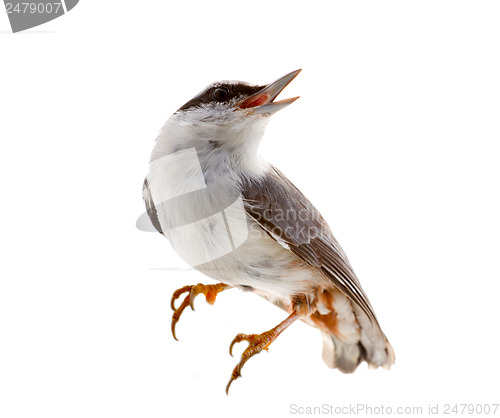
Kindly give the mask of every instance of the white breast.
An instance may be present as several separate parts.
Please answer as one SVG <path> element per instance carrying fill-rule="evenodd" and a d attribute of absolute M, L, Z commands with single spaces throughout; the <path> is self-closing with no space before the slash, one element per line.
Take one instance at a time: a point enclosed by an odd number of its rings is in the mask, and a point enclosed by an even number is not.
<path fill-rule="evenodd" d="M 224 164 L 208 164 L 200 158 L 195 149 L 191 148 L 153 160 L 150 164 L 150 171 L 147 178 L 162 230 L 178 254 L 190 265 L 215 279 L 231 285 L 245 285 L 276 296 L 286 298 L 310 288 L 312 280 L 318 273 L 304 265 L 293 254 L 267 235 L 253 220 L 247 217 L 242 196 L 239 187 L 239 182 Z"/>
<path fill-rule="evenodd" d="M 270 165 L 257 156 L 257 149 L 266 123 L 265 119 L 255 122 L 245 122 L 245 129 L 220 131 L 217 124 L 189 124 L 175 114 L 162 129 L 153 152 L 147 179 L 162 230 L 180 256 L 189 264 L 211 277 L 231 285 L 245 285 L 277 297 L 286 297 L 310 289 L 313 283 L 324 280 L 317 271 L 307 266 L 288 250 L 271 238 L 251 219 L 247 217 L 240 185 L 243 177 L 257 179 L 270 169 Z M 214 146 L 212 139 L 216 139 L 222 146 Z"/>

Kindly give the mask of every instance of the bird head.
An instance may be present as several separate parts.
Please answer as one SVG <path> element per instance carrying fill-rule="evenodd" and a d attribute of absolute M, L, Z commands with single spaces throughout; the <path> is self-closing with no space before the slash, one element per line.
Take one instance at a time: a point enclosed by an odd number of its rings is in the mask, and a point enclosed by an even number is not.
<path fill-rule="evenodd" d="M 298 97 L 277 101 L 275 100 L 281 91 L 300 73 L 300 69 L 290 73 L 267 85 L 255 85 L 238 81 L 225 81 L 213 83 L 177 110 L 168 120 L 159 135 L 156 150 L 153 154 L 153 158 L 161 156 L 184 149 L 195 147 L 199 155 L 216 152 L 251 158 L 255 154 L 270 116 L 295 101 Z"/>
<path fill-rule="evenodd" d="M 295 101 L 298 97 L 278 101 L 274 101 L 281 91 L 300 73 L 300 69 L 286 75 L 267 85 L 261 86 L 238 81 L 229 81 L 215 82 L 181 107 L 176 113 L 186 121 L 196 124 L 208 124 L 212 123 L 227 124 L 236 123 L 251 120 L 257 120 L 275 113 Z"/>

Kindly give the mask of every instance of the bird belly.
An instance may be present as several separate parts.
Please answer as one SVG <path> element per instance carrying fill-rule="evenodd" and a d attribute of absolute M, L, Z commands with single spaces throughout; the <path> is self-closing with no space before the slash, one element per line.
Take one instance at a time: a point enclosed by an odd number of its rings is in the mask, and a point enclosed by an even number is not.
<path fill-rule="evenodd" d="M 279 244 L 265 233 L 254 221 L 248 219 L 249 227 L 249 235 L 241 245 L 225 255 L 209 262 L 195 267 L 208 276 L 228 284 L 250 288 L 271 300 L 283 298 L 289 301 L 292 296 L 300 294 L 312 294 L 316 286 L 324 281 L 323 276 L 315 269 L 309 266 L 300 260 L 292 253 Z"/>
<path fill-rule="evenodd" d="M 230 181 L 214 185 L 207 181 L 207 188 L 189 192 L 175 198 L 166 199 L 163 188 L 166 182 L 154 183 L 155 178 L 149 181 L 160 225 L 164 235 L 168 238 L 176 252 L 183 258 L 186 263 L 214 279 L 233 286 L 246 286 L 279 297 L 289 298 L 293 295 L 311 292 L 316 283 L 325 280 L 318 270 L 301 261 L 288 249 L 274 240 L 252 219 L 247 216 L 243 197 Z M 182 188 L 187 190 L 194 189 L 189 183 Z M 163 180 L 166 173 L 162 172 Z"/>

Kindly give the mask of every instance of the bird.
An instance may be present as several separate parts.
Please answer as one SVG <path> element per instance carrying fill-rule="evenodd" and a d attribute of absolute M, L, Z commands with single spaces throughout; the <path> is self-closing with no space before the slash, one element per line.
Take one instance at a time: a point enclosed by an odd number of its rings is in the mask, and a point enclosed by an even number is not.
<path fill-rule="evenodd" d="M 322 357 L 327 366 L 348 373 L 354 372 L 360 363 L 366 362 L 370 368 L 390 368 L 395 362 L 394 350 L 382 330 L 372 306 L 343 250 L 320 212 L 286 176 L 259 153 L 259 146 L 271 115 L 297 101 L 298 97 L 275 101 L 282 90 L 301 72 L 300 68 L 268 84 L 259 85 L 238 81 L 219 81 L 211 84 L 172 114 L 160 130 L 149 163 L 149 171 L 143 183 L 143 197 L 148 215 L 155 229 L 169 240 L 175 250 L 189 265 L 218 283 L 189 285 L 175 291 L 170 302 L 173 313 L 171 326 L 173 337 L 177 340 L 175 328 L 184 310 L 189 306 L 194 310 L 193 301 L 201 293 L 213 305 L 219 292 L 235 288 L 258 295 L 285 311 L 287 316 L 281 323 L 260 334 L 237 334 L 230 344 L 230 355 L 235 344 L 246 341 L 248 345 L 231 374 L 226 390 L 227 395 L 232 382 L 241 376 L 241 369 L 251 357 L 269 348 L 282 332 L 296 321 L 300 320 L 320 330 L 323 342 Z M 182 302 L 176 307 L 177 300 L 182 297 Z"/>

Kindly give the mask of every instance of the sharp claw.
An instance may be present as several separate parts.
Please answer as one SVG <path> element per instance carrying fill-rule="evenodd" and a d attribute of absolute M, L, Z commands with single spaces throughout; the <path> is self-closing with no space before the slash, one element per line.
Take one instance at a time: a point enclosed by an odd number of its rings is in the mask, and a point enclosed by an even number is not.
<path fill-rule="evenodd" d="M 176 341 L 179 341 L 177 337 L 176 336 L 175 331 L 175 327 L 176 323 L 172 321 L 171 329 L 172 333 L 173 336 Z"/>
<path fill-rule="evenodd" d="M 234 357 L 232 353 L 232 349 L 235 343 L 236 343 L 235 339 L 236 341 L 236 337 L 231 343 L 229 348 L 229 352 L 232 357 Z"/>
<path fill-rule="evenodd" d="M 231 383 L 235 380 L 232 376 L 227 384 L 226 389 L 226 395 L 228 395 L 228 393 Z"/>
<path fill-rule="evenodd" d="M 189 302 L 187 299 L 189 297 L 186 297 L 180 306 L 176 309 L 174 311 L 172 318 L 171 328 L 174 339 L 178 341 L 178 339 L 176 336 L 175 329 L 176 325 L 180 318 L 184 310 L 187 306 Z"/>
<path fill-rule="evenodd" d="M 176 336 L 175 329 L 176 325 L 179 320 L 183 310 L 184 310 L 183 305 L 181 305 L 178 310 L 175 311 L 172 317 L 171 329 L 174 339 L 178 341 L 178 339 Z"/>
<path fill-rule="evenodd" d="M 191 290 L 192 286 L 188 285 L 175 291 L 172 296 L 171 301 L 171 306 L 172 310 L 176 311 L 175 304 L 175 302 L 182 294 Z"/>
<path fill-rule="evenodd" d="M 226 395 L 228 395 L 229 389 L 233 381 L 234 381 L 240 377 L 241 377 L 240 370 L 239 371 L 237 367 L 233 370 L 233 372 L 230 379 L 227 384 L 226 389 Z"/>
<path fill-rule="evenodd" d="M 196 294 L 193 287 L 190 292 L 189 299 L 190 297 L 190 306 L 193 312 L 194 310 L 195 312 L 194 305 L 194 300 L 196 296 Z"/>
<path fill-rule="evenodd" d="M 228 383 L 226 387 L 226 391 L 225 389 L 226 395 L 228 395 L 229 388 L 233 380 L 232 378 L 231 378 Z"/>
<path fill-rule="evenodd" d="M 226 389 L 226 395 L 228 395 L 228 392 L 231 385 L 233 381 L 234 381 L 240 377 L 241 377 L 241 372 L 240 374 L 241 368 L 235 367 L 231 375 L 231 377 L 227 384 Z"/>
<path fill-rule="evenodd" d="M 238 334 L 232 341 L 230 345 L 229 352 L 232 357 L 234 357 L 232 353 L 232 351 L 234 344 L 238 343 L 245 339 L 247 336 L 244 334 Z"/>

